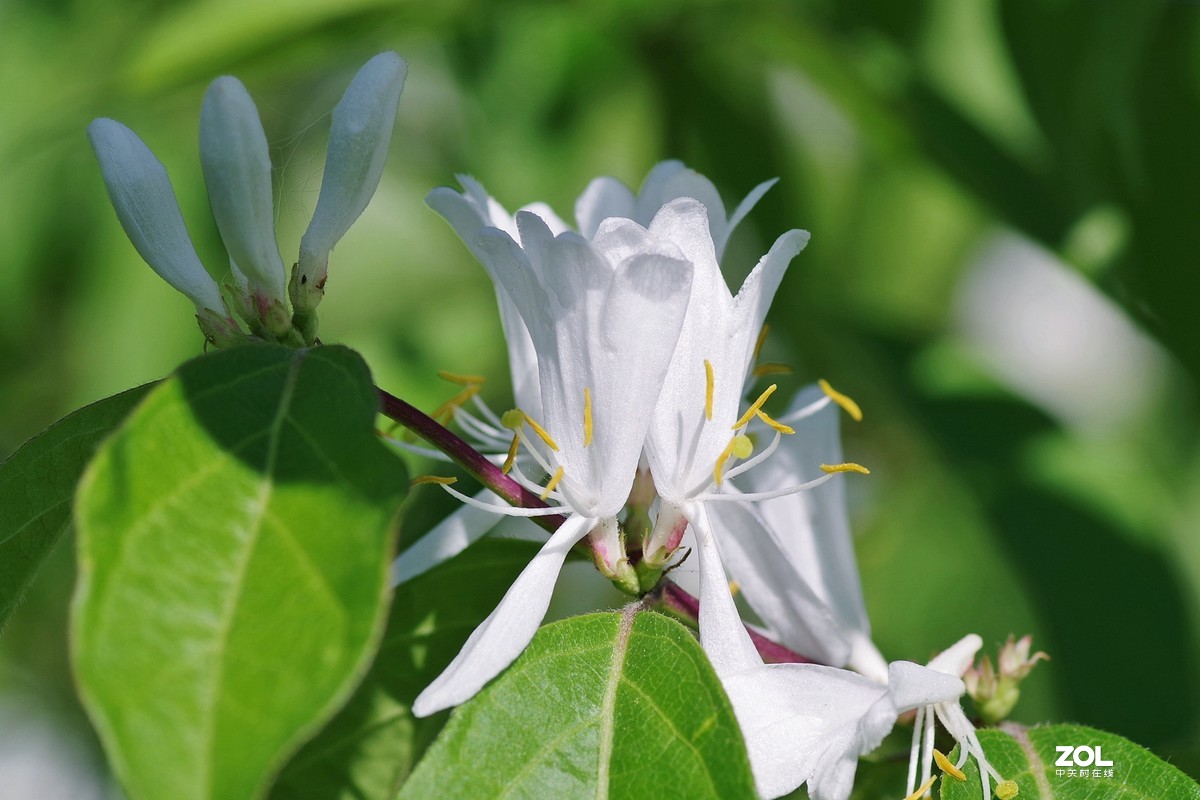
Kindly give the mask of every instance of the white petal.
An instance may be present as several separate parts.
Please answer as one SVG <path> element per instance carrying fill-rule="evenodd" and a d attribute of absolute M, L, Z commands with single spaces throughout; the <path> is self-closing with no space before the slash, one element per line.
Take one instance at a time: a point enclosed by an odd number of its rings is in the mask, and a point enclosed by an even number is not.
<path fill-rule="evenodd" d="M 808 243 L 811 234 L 799 229 L 786 232 L 780 236 L 747 277 L 735 298 L 734 305 L 738 328 L 753 331 L 750 341 L 751 348 L 763 323 L 774 296 L 791 261 Z"/>
<path fill-rule="evenodd" d="M 688 503 L 682 508 L 694 531 L 699 551 L 700 589 L 699 629 L 701 644 L 719 677 L 725 677 L 763 665 L 736 608 L 705 507 L 698 503 Z"/>
<path fill-rule="evenodd" d="M 318 267 L 315 274 L 323 275 L 329 253 L 363 211 L 377 188 L 384 166 L 407 68 L 406 62 L 393 52 L 385 52 L 374 57 L 359 70 L 334 110 L 323 178 L 314 215 L 301 241 L 301 259 Z"/>
<path fill-rule="evenodd" d="M 950 647 L 929 661 L 928 667 L 954 676 L 962 676 L 972 664 L 977 653 L 983 643 L 981 637 L 973 633 L 967 635 Z"/>
<path fill-rule="evenodd" d="M 88 136 L 100 164 L 103 178 L 116 213 L 127 235 L 141 256 L 166 282 L 189 298 L 199 310 L 209 309 L 227 317 L 228 311 L 215 282 L 202 265 L 191 242 L 165 168 L 141 140 L 127 127 L 113 120 L 102 118 L 93 121 L 88 127 Z"/>
<path fill-rule="evenodd" d="M 209 86 L 202 105 L 199 134 L 201 161 L 213 214 L 230 257 L 249 280 L 252 290 L 264 292 L 268 298 L 283 302 L 285 298 L 285 273 L 275 236 L 270 161 L 267 141 L 256 107 L 245 88 L 236 78 L 226 76 L 217 79 Z"/>
<path fill-rule="evenodd" d="M 588 533 L 597 520 L 574 516 L 567 520 L 547 542 L 513 584 L 492 614 L 477 627 L 453 661 L 417 698 L 412 707 L 414 716 L 422 717 L 465 702 L 516 659 L 534 636 L 546 612 L 559 571 L 571 547 Z"/>
<path fill-rule="evenodd" d="M 546 203 L 540 202 L 534 202 L 519 209 L 518 214 L 522 211 L 536 215 L 545 223 L 553 235 L 557 235 L 570 230 L 570 226 L 561 219 Z"/>
<path fill-rule="evenodd" d="M 844 800 L 850 793 L 859 757 L 874 750 L 893 727 L 897 714 L 884 686 L 849 671 L 809 664 L 770 664 L 751 669 L 722 680 L 742 730 L 758 789 L 764 797 L 773 798 L 788 794 L 807 781 L 810 796 L 818 800 Z"/>
<path fill-rule="evenodd" d="M 845 628 L 856 631 L 869 641 L 870 633 L 848 518 L 845 491 L 845 476 L 840 476 L 814 489 L 759 503 L 757 509 L 787 554 L 787 558 L 812 589 L 835 613 Z M 758 492 L 801 483 L 821 477 L 820 464 L 837 464 L 844 460 L 839 435 L 840 411 L 836 405 L 831 404 L 793 423 L 796 434 L 783 437 L 776 454 L 738 480 L 748 492 Z M 825 395 L 817 386 L 809 386 L 795 396 L 785 417 Z"/>
<path fill-rule="evenodd" d="M 714 235 L 714 241 L 718 258 L 722 257 L 733 231 L 753 208 L 762 197 L 778 180 L 777 178 L 760 183 L 745 197 L 731 215 L 723 235 L 719 240 Z"/>
<path fill-rule="evenodd" d="M 834 613 L 810 587 L 788 558 L 786 550 L 777 541 L 775 532 L 767 528 L 750 507 L 739 503 L 711 504 L 709 511 L 718 535 L 725 566 L 750 605 L 784 645 L 816 661 L 833 666 L 844 666 L 851 655 L 850 632 L 844 628 Z"/>
<path fill-rule="evenodd" d="M 896 707 L 902 712 L 926 706 L 958 700 L 966 690 L 963 681 L 958 677 L 927 667 L 905 661 L 896 661 L 889 665 L 888 687 Z"/>
<path fill-rule="evenodd" d="M 498 525 L 499 521 L 506 518 L 471 506 L 462 506 L 402 552 L 393 562 L 391 571 L 393 587 L 403 583 L 454 557 Z M 505 507 L 505 503 L 488 490 L 484 490 L 475 495 L 475 499 Z"/>
<path fill-rule="evenodd" d="M 635 211 L 635 199 L 630 189 L 621 182 L 611 177 L 602 177 L 593 180 L 579 197 L 575 207 L 576 220 L 580 234 L 590 239 L 595 236 L 602 222 L 609 218 L 633 218 Z"/>

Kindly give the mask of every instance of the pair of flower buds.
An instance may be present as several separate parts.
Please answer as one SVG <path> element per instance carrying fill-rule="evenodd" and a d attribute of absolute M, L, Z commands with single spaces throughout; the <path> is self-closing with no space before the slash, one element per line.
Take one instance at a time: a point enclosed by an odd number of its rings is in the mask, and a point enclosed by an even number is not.
<path fill-rule="evenodd" d="M 117 121 L 102 118 L 93 121 L 87 130 L 110 197 L 123 228 L 139 253 L 157 274 L 192 301 L 204 336 L 220 347 L 238 342 L 247 335 L 228 308 L 232 305 L 253 336 L 298 345 L 316 340 L 316 308 L 323 295 L 330 252 L 369 203 L 380 181 L 407 68 L 406 62 L 393 52 L 377 55 L 359 70 L 334 110 L 323 179 L 314 215 L 300 242 L 299 255 L 289 283 L 276 239 L 269 147 L 257 110 L 241 81 L 227 75 L 212 82 L 205 95 L 200 118 L 200 159 L 214 217 L 230 259 L 232 281 L 225 286 L 226 297 L 202 264 L 191 241 L 165 168 L 135 133 Z"/>

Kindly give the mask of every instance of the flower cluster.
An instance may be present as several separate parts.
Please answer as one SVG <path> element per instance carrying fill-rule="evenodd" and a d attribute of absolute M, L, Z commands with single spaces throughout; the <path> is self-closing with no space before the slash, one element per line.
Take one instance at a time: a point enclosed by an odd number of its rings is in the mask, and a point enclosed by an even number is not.
<path fill-rule="evenodd" d="M 808 243 L 809 233 L 795 229 L 780 236 L 734 295 L 719 267 L 728 236 L 772 184 L 760 184 L 729 216 L 712 183 L 677 161 L 656 166 L 637 194 L 611 178 L 596 179 L 577 200 L 575 230 L 541 203 L 510 214 L 471 178 L 460 177 L 463 192 L 437 188 L 428 199 L 485 267 L 494 285 L 509 349 L 516 408 L 499 415 L 481 401 L 472 382 L 445 411 L 521 484 L 551 503 L 544 509 L 510 508 L 486 491 L 471 497 L 445 485 L 465 506 L 396 560 L 395 581 L 406 581 L 490 532 L 502 516 L 566 515 L 566 519 L 445 671 L 417 698 L 413 712 L 422 716 L 464 702 L 515 659 L 536 633 L 568 549 L 585 541 L 600 572 L 635 596 L 652 590 L 686 546 L 695 549 L 699 564 L 699 637 L 734 706 L 762 796 L 779 797 L 804 784 L 816 800 L 843 800 L 850 794 L 858 758 L 878 746 L 902 713 L 916 712 L 908 793 L 924 797 L 934 782 L 933 765 L 959 780 L 967 757 L 978 760 L 985 796 L 1014 797 L 1017 789 L 992 769 L 960 704 L 964 675 L 983 641 L 970 634 L 926 665 L 886 661 L 871 640 L 848 528 L 840 473 L 867 471 L 842 459 L 838 429 L 839 408 L 860 419 L 858 405 L 823 381 L 802 391 L 777 419 L 766 408 L 777 386 L 747 394 L 775 365 L 757 365 L 766 313 L 791 261 Z M 731 577 L 772 638 L 822 664 L 765 664 L 754 646 L 731 593 Z M 936 720 L 960 743 L 957 765 L 933 747 Z"/>
<path fill-rule="evenodd" d="M 124 230 L 141 256 L 164 280 L 194 303 L 200 328 L 211 342 L 223 347 L 242 340 L 247 336 L 228 308 L 231 304 L 255 337 L 295 344 L 311 344 L 316 338 L 316 307 L 324 293 L 329 253 L 367 206 L 380 181 L 407 67 L 405 61 L 393 52 L 376 55 L 358 71 L 334 111 L 323 179 L 314 215 L 300 243 L 299 258 L 288 283 L 275 235 L 270 159 L 267 140 L 256 108 L 245 87 L 233 76 L 215 79 L 205 94 L 200 117 L 200 158 L 214 218 L 230 259 L 231 280 L 225 287 L 230 303 L 199 259 L 186 228 L 166 170 L 140 138 L 120 122 L 103 118 L 93 121 L 87 130 L 112 203 Z"/>
<path fill-rule="evenodd" d="M 910 798 L 926 796 L 940 772 L 960 781 L 968 757 L 978 762 L 984 796 L 1010 800 L 1017 792 L 990 764 L 959 701 L 967 689 L 994 713 L 1008 713 L 1019 681 L 1044 654 L 1029 655 L 1028 638 L 1005 646 L 998 677 L 989 660 L 972 666 L 982 639 L 970 634 L 924 665 L 884 659 L 872 640 L 849 532 L 841 474 L 868 470 L 842 458 L 838 413 L 861 419 L 858 405 L 823 381 L 798 393 L 782 414 L 771 415 L 776 385 L 755 388 L 780 366 L 759 363 L 767 312 L 790 264 L 809 242 L 807 231 L 790 230 L 778 238 L 734 294 L 719 267 L 732 232 L 774 182 L 760 184 L 729 214 L 712 183 L 677 161 L 656 165 L 637 193 L 612 178 L 595 179 L 576 202 L 574 230 L 543 203 L 510 214 L 471 178 L 460 177 L 463 190 L 435 189 L 427 199 L 483 265 L 494 284 L 510 358 L 515 407 L 499 415 L 478 397 L 480 378 L 446 374 L 464 388 L 443 410 L 513 480 L 548 503 L 544 508 L 512 508 L 486 489 L 470 496 L 437 479 L 464 506 L 396 559 L 393 581 L 404 582 L 461 551 L 508 519 L 537 536 L 528 518 L 555 515 L 564 519 L 446 669 L 416 699 L 412 711 L 420 717 L 466 702 L 528 646 L 546 612 L 560 570 L 571 548 L 586 546 L 600 572 L 631 596 L 655 592 L 667 571 L 696 552 L 700 638 L 739 720 L 760 794 L 777 798 L 805 784 L 814 800 L 846 800 L 860 757 L 877 747 L 903 713 L 916 716 L 907 788 Z M 200 120 L 201 161 L 214 216 L 230 258 L 232 280 L 221 290 L 195 254 L 164 167 L 132 131 L 111 119 L 95 120 L 88 131 L 116 212 L 134 246 L 156 272 L 194 302 L 202 331 L 221 347 L 254 337 L 305 346 L 316 342 L 316 308 L 323 294 L 331 250 L 362 212 L 379 183 L 407 66 L 396 54 L 384 52 L 361 68 L 334 111 L 324 181 L 289 281 L 275 239 L 268 145 L 254 103 L 236 78 L 220 77 L 207 89 Z M 818 663 L 764 663 L 734 600 L 735 584 L 761 624 L 765 636 Z M 937 721 L 960 746 L 956 764 L 934 748 Z"/>

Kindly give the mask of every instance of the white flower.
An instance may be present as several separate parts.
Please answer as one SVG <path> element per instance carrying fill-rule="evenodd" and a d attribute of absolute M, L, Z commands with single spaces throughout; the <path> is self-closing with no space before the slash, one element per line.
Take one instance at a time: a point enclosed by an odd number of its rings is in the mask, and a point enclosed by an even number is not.
<path fill-rule="evenodd" d="M 775 181 L 764 182 L 751 191 L 728 219 L 714 185 L 708 179 L 677 161 L 665 161 L 654 166 L 636 195 L 620 181 L 606 177 L 594 179 L 576 201 L 575 212 L 579 233 L 614 255 L 664 246 L 645 230 L 667 204 L 681 204 L 691 211 L 692 230 L 667 230 L 666 218 L 658 224 L 660 233 L 681 233 L 679 248 L 690 247 L 689 237 L 711 238 L 712 268 L 721 279 L 716 264 L 733 229 Z M 426 199 L 431 208 L 443 216 L 482 263 L 487 259 L 478 237 L 486 227 L 503 231 L 515 240 L 520 238 L 516 219 L 471 176 L 458 175 L 463 193 L 447 188 L 434 189 Z M 457 553 L 494 529 L 495 515 L 467 505 L 446 519 L 398 557 L 393 567 L 393 581 L 406 581 Z M 542 418 L 536 353 L 527 328 L 503 284 L 496 282 L 495 289 L 507 346 L 515 405 L 535 420 Z M 481 452 L 505 453 L 510 436 L 497 415 L 473 397 L 479 416 L 458 408 L 454 417 Z M 555 236 L 569 230 L 569 226 L 544 203 L 532 203 L 518 210 L 538 215 Z M 485 489 L 473 499 L 498 507 L 501 502 Z M 519 470 L 531 467 L 525 450 L 516 461 Z M 399 444 L 437 459 L 438 453 Z M 686 197 L 699 199 L 704 207 Z"/>
<path fill-rule="evenodd" d="M 713 504 L 712 513 L 719 530 L 738 531 L 738 535 L 722 538 L 722 552 L 727 568 L 748 602 L 779 642 L 824 664 L 849 667 L 882 683 L 887 681 L 887 664 L 872 641 L 847 516 L 843 478 L 835 478 L 824 485 L 747 505 L 731 503 Z M 753 494 L 796 483 L 807 484 L 823 477 L 822 465 L 841 464 L 843 457 L 839 434 L 839 408 L 833 398 L 845 403 L 851 414 L 862 415 L 853 403 L 825 384 L 801 390 L 778 421 L 794 428 L 796 434 L 777 439 L 775 454 L 739 479 L 740 487 Z M 757 434 L 773 433 L 765 424 L 759 424 Z"/>
<path fill-rule="evenodd" d="M 932 660 L 926 668 L 904 660 L 888 664 L 886 684 L 844 669 L 808 664 L 764 664 L 745 631 L 728 588 L 708 516 L 703 506 L 687 509 L 696 533 L 700 570 L 700 633 L 702 642 L 730 700 L 741 729 L 760 794 L 768 798 L 784 796 L 805 783 L 813 800 L 844 800 L 851 794 L 858 758 L 877 748 L 902 712 L 918 710 L 907 792 L 913 794 L 920 757 L 923 793 L 931 784 L 931 766 L 936 758 L 942 770 L 961 779 L 960 768 L 970 754 L 979 761 L 986 798 L 990 796 L 989 776 L 1001 780 L 984 756 L 974 730 L 957 701 L 966 690 L 960 677 L 981 643 L 973 634 Z M 933 749 L 933 722 L 936 716 L 961 746 L 959 764 L 953 765 Z M 1001 783 L 1006 799 L 1015 796 L 1015 784 Z"/>
<path fill-rule="evenodd" d="M 484 226 L 472 242 L 493 281 L 506 293 L 527 329 L 536 352 L 543 420 L 520 410 L 504 415 L 524 446 L 551 479 L 540 491 L 558 503 L 548 509 L 508 509 L 503 512 L 517 517 L 565 513 L 569 515 L 444 672 L 416 699 L 413 712 L 420 717 L 467 700 L 519 655 L 535 633 L 547 608 L 557 574 L 570 547 L 590 534 L 595 551 L 615 553 L 619 546 L 616 517 L 629 495 L 653 409 L 677 339 L 689 296 L 692 266 L 672 248 L 649 248 L 634 252 L 606 250 L 569 231 L 555 236 L 544 220 L 530 211 L 515 215 L 520 245 L 504 230 Z M 469 505 L 476 500 L 445 487 Z"/>
<path fill-rule="evenodd" d="M 285 274 L 274 231 L 270 162 L 266 138 L 252 99 L 238 79 L 226 75 L 214 81 L 206 92 L 200 119 L 201 160 L 214 216 L 231 260 L 240 312 L 256 335 L 284 340 L 290 336 L 292 323 L 284 290 Z M 311 310 L 323 289 L 328 252 L 363 210 L 379 181 L 406 68 L 403 59 L 391 52 L 374 57 L 359 71 L 335 112 L 325 176 L 316 211 L 302 242 L 302 259 L 312 268 L 299 276 L 300 296 L 307 305 L 297 306 L 306 343 L 316 336 Z M 96 119 L 89 127 L 89 136 L 118 219 L 139 253 L 163 279 L 194 302 L 204 332 L 220 344 L 234 342 L 241 336 L 216 284 L 202 265 L 188 235 L 165 169 L 133 131 L 111 119 Z"/>

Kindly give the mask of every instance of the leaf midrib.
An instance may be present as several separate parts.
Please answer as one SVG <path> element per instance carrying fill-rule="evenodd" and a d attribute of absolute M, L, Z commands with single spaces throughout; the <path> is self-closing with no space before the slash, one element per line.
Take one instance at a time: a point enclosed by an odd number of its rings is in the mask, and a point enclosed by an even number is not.
<path fill-rule="evenodd" d="M 204 736 L 208 758 L 201 766 L 205 790 L 202 796 L 213 797 L 217 741 L 218 700 L 225 675 L 225 648 L 245 584 L 245 577 L 262 531 L 262 525 L 274 486 L 273 480 L 278 452 L 279 438 L 292 401 L 305 351 L 297 351 L 290 361 L 276 412 L 269 429 L 266 455 L 260 492 L 247 543 L 236 569 L 230 599 L 223 612 L 214 637 L 216 652 L 214 675 L 211 686 Z"/>
<path fill-rule="evenodd" d="M 596 800 L 607 800 L 609 792 L 610 769 L 615 731 L 615 705 L 635 616 L 639 605 L 635 603 L 625 607 L 622 612 L 611 665 L 602 701 L 600 719 L 600 746 L 598 760 L 598 773 L 596 791 Z"/>

